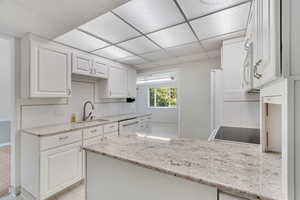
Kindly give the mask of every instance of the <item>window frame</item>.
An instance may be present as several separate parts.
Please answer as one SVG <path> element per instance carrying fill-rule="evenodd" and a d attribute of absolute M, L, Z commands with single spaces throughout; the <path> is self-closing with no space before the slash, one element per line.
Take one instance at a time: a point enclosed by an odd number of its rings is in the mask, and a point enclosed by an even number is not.
<path fill-rule="evenodd" d="M 177 100 L 177 94 L 178 88 L 174 87 L 148 87 L 147 89 L 148 97 L 147 95 L 148 108 L 153 109 L 177 109 L 177 104 L 178 106 L 177 102 L 178 98 Z M 160 89 L 162 88 L 168 88 L 169 90 L 169 96 L 171 96 L 171 90 L 172 88 L 176 89 L 176 105 L 174 106 L 170 106 L 170 102 L 169 101 L 169 105 L 168 107 L 164 106 L 156 106 L 156 96 L 156 92 L 153 93 L 155 93 L 154 100 L 154 104 L 155 106 L 151 106 L 150 103 L 150 89 L 155 89 L 153 90 Z"/>

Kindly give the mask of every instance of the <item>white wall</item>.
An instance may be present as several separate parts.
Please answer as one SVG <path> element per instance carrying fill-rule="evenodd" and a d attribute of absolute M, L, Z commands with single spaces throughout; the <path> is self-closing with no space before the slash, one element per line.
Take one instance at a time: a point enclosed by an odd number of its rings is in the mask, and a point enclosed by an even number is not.
<path fill-rule="evenodd" d="M 181 137 L 202 139 L 207 140 L 210 134 L 211 130 L 211 113 L 210 78 L 210 71 L 213 66 L 208 62 L 204 62 L 197 63 L 191 63 L 182 65 L 179 69 L 179 85 L 180 107 L 180 131 Z"/>
<path fill-rule="evenodd" d="M 255 128 L 259 128 L 259 94 L 250 94 L 246 92 L 242 85 L 243 69 L 243 60 L 245 56 L 243 38 L 240 39 L 234 39 L 225 41 L 223 45 L 223 55 L 222 70 L 215 70 L 212 74 L 215 80 L 215 91 L 214 89 L 215 97 L 215 109 L 214 113 L 215 117 L 215 127 L 224 126 L 238 127 Z"/>
<path fill-rule="evenodd" d="M 11 114 L 12 112 L 12 92 L 11 94 L 12 88 L 11 89 L 12 82 L 12 71 L 13 59 L 12 55 L 13 51 L 13 45 L 10 39 L 6 36 L 4 36 L 0 34 L 0 89 L 1 93 L 0 102 L 0 121 L 10 121 L 12 116 Z"/>
<path fill-rule="evenodd" d="M 177 82 L 172 81 L 172 82 L 165 83 L 149 84 L 138 85 L 138 91 L 136 101 L 137 108 L 137 112 L 144 113 L 152 113 L 152 122 L 156 122 L 169 123 L 177 124 L 178 122 L 178 109 L 176 108 L 150 108 L 148 104 L 148 99 L 149 97 L 148 92 L 149 88 L 171 87 L 173 87 L 177 88 Z"/>
<path fill-rule="evenodd" d="M 217 58 L 202 60 L 200 61 L 174 65 L 167 65 L 169 66 L 141 70 L 140 73 L 150 73 L 161 71 L 168 72 L 172 71 L 176 71 L 177 73 L 178 80 L 177 84 L 178 88 L 178 101 L 179 103 L 178 108 L 179 116 L 178 120 L 179 130 L 180 137 L 185 138 L 191 138 L 207 140 L 211 132 L 211 95 L 210 91 L 211 83 L 210 73 L 211 69 L 219 67 L 220 61 L 219 63 L 220 57 L 215 57 Z"/>
<path fill-rule="evenodd" d="M 77 116 L 78 120 L 81 120 L 82 118 L 83 105 L 85 101 L 89 100 L 95 103 L 95 114 L 98 116 L 105 116 L 123 114 L 132 113 L 136 111 L 135 103 L 118 102 L 114 103 L 97 103 L 97 100 L 94 99 L 95 95 L 95 82 L 88 79 L 82 80 L 72 80 L 72 96 L 67 102 L 63 102 L 59 105 L 22 105 L 21 114 L 22 123 L 22 128 L 26 128 L 45 125 L 70 122 L 71 116 L 74 112 Z"/>

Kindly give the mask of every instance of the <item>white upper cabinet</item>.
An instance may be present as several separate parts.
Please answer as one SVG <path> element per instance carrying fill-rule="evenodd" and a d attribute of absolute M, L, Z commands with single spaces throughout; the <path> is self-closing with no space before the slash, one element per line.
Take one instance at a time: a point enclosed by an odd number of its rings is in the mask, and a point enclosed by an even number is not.
<path fill-rule="evenodd" d="M 280 36 L 280 2 L 271 0 L 257 0 L 253 2 L 255 7 L 255 23 L 253 31 L 254 38 L 253 41 L 253 71 L 254 76 L 253 80 L 254 88 L 260 88 L 264 85 L 276 79 L 282 75 L 281 63 Z"/>
<path fill-rule="evenodd" d="M 97 87 L 99 87 L 100 88 L 96 90 L 99 92 L 97 96 L 101 99 L 104 98 L 125 98 L 130 97 L 135 98 L 136 96 L 136 70 L 132 68 L 126 66 L 120 65 L 111 65 L 108 70 L 108 79 L 99 80 Z"/>
<path fill-rule="evenodd" d="M 85 75 L 89 75 L 91 73 L 92 69 L 92 61 L 91 57 L 86 55 L 75 53 L 73 53 L 72 58 L 72 73 L 77 74 Z"/>
<path fill-rule="evenodd" d="M 128 97 L 135 98 L 137 94 L 136 87 L 136 81 L 137 75 L 136 70 L 129 68 L 127 72 L 127 81 L 128 85 L 127 83 L 128 91 Z"/>
<path fill-rule="evenodd" d="M 54 98 L 71 97 L 71 52 L 62 46 L 45 40 L 32 38 L 30 35 L 22 39 L 22 54 L 21 52 L 22 60 L 22 67 L 21 71 L 22 75 L 22 98 Z"/>
<path fill-rule="evenodd" d="M 92 57 L 91 55 L 87 54 L 73 53 L 72 69 L 72 73 L 75 74 L 84 75 L 94 77 L 103 78 L 107 78 L 108 76 L 108 67 L 106 63 L 100 58 Z"/>
<path fill-rule="evenodd" d="M 93 63 L 93 70 L 94 76 L 101 78 L 108 78 L 108 68 L 107 64 L 100 59 L 96 58 L 94 58 Z"/>
<path fill-rule="evenodd" d="M 111 98 L 116 98 L 120 97 L 120 98 L 129 96 L 128 95 L 127 86 L 127 69 L 125 68 L 111 66 L 109 70 L 109 78 L 108 82 L 109 86 L 109 92 L 108 96 Z"/>

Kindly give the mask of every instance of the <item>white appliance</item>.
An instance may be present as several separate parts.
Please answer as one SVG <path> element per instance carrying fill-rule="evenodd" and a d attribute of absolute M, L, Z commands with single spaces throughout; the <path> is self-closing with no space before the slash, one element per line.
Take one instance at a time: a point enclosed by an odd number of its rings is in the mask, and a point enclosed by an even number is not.
<path fill-rule="evenodd" d="M 131 119 L 122 121 L 119 122 L 119 135 L 123 135 L 121 136 L 127 135 L 131 135 L 136 133 L 138 129 L 139 121 L 137 118 L 133 118 L 135 119 Z"/>

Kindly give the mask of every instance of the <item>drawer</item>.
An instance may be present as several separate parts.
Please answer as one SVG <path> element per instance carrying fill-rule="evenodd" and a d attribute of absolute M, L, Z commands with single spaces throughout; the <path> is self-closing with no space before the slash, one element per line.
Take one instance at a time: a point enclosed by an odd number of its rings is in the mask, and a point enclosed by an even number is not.
<path fill-rule="evenodd" d="M 263 97 L 263 103 L 276 104 L 282 104 L 282 96 L 267 96 Z"/>
<path fill-rule="evenodd" d="M 116 132 L 117 131 L 118 133 L 118 123 L 114 123 L 110 124 L 104 125 L 104 133 Z"/>
<path fill-rule="evenodd" d="M 48 149 L 73 143 L 82 140 L 82 131 L 80 130 L 76 131 L 73 131 L 55 135 L 51 136 L 47 136 L 41 137 L 40 144 L 40 150 L 42 151 Z"/>
<path fill-rule="evenodd" d="M 103 138 L 103 136 L 97 136 L 97 137 L 86 139 L 83 141 L 83 146 L 85 147 L 91 145 L 96 144 L 101 142 Z"/>
<path fill-rule="evenodd" d="M 103 136 L 103 126 L 98 126 L 96 127 L 88 128 L 83 130 L 83 138 L 85 139 L 94 137 L 99 136 Z"/>

